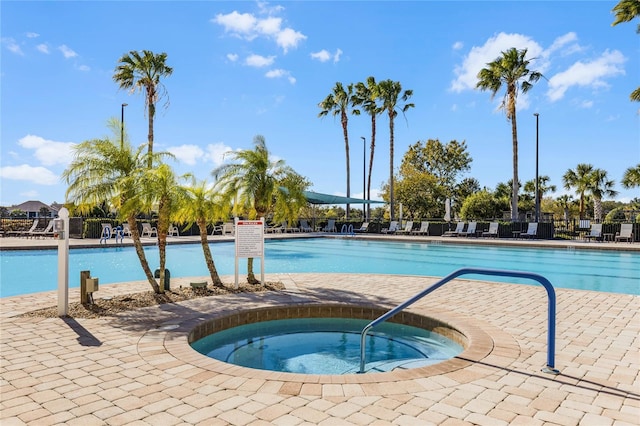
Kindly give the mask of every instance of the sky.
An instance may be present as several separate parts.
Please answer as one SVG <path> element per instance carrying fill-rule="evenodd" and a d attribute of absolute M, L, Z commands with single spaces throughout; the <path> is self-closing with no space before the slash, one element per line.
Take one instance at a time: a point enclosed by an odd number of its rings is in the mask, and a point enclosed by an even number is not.
<path fill-rule="evenodd" d="M 640 189 L 626 190 L 619 184 L 625 170 L 640 163 L 640 104 L 629 100 L 630 93 L 640 85 L 640 35 L 636 34 L 637 21 L 612 26 L 614 1 L 285 1 L 279 2 L 227 1 L 4 1 L 0 2 L 1 38 L 0 55 L 0 205 L 9 206 L 29 200 L 64 203 L 66 187 L 60 176 L 71 160 L 73 145 L 93 138 L 114 137 L 106 123 L 124 113 L 125 130 L 134 147 L 146 142 L 148 125 L 143 94 L 120 90 L 112 78 L 120 57 L 133 49 L 165 53 L 173 74 L 162 80 L 167 96 L 157 104 L 154 151 L 171 151 L 177 160 L 169 162 L 178 174 L 191 173 L 212 183 L 211 171 L 230 158 L 224 152 L 252 148 L 255 135 L 263 135 L 273 158 L 281 159 L 312 183 L 312 191 L 346 196 L 346 155 L 340 120 L 330 115 L 319 119 L 319 104 L 339 81 L 346 86 L 373 77 L 378 81 L 390 79 L 413 91 L 413 108 L 395 118 L 395 168 L 410 145 L 430 139 L 465 141 L 473 161 L 464 177 L 473 177 L 490 190 L 512 178 L 512 129 L 500 107 L 504 89 L 492 100 L 490 92 L 476 90 L 477 72 L 510 48 L 526 49 L 531 68 L 545 75 L 528 93 L 519 95 L 517 106 L 519 173 L 522 184 L 535 178 L 536 135 L 538 139 L 540 176 L 549 176 L 558 196 L 564 194 L 562 174 L 584 162 L 606 171 L 619 193 L 615 199 L 626 202 L 640 195 Z M 363 165 L 369 163 L 370 118 L 350 115 L 351 197 L 363 197 Z M 372 188 L 374 200 L 389 175 L 389 124 L 386 114 L 378 117 Z"/>

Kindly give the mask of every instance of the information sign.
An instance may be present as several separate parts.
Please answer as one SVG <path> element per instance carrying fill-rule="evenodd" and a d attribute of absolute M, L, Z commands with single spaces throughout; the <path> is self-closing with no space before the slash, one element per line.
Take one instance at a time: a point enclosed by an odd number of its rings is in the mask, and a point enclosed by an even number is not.
<path fill-rule="evenodd" d="M 264 217 L 259 220 L 240 220 L 235 217 L 235 287 L 238 288 L 239 262 L 239 258 L 260 258 L 261 277 L 261 281 L 264 285 Z"/>

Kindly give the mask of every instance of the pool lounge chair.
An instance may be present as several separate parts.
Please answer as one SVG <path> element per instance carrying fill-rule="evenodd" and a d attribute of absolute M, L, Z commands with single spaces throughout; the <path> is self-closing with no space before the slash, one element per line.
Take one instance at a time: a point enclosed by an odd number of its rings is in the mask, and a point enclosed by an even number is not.
<path fill-rule="evenodd" d="M 275 225 L 269 226 L 265 224 L 265 233 L 281 233 L 283 229 L 282 226 L 283 225 Z"/>
<path fill-rule="evenodd" d="M 11 231 L 7 232 L 7 236 L 13 236 L 20 237 L 25 236 L 23 237 L 28 237 L 30 233 L 37 229 L 37 228 L 39 221 L 38 219 L 35 219 L 31 226 L 28 230 L 19 230 Z"/>
<path fill-rule="evenodd" d="M 300 225 L 299 230 L 302 232 L 312 232 L 313 230 L 313 228 L 309 225 L 307 220 L 301 219 L 300 221 Z"/>
<path fill-rule="evenodd" d="M 294 226 L 289 226 L 288 222 L 283 220 L 282 225 L 284 232 L 292 232 L 290 233 L 300 232 L 300 230 L 298 227 Z"/>
<path fill-rule="evenodd" d="M 491 222 L 489 225 L 489 229 L 486 231 L 482 233 L 482 237 L 493 237 L 498 238 L 499 236 L 498 232 L 499 228 L 499 223 L 497 222 Z"/>
<path fill-rule="evenodd" d="M 622 223 L 620 231 L 616 234 L 614 242 L 615 241 L 616 242 L 620 241 L 624 241 L 633 242 L 633 224 L 629 223 Z"/>
<path fill-rule="evenodd" d="M 175 225 L 171 224 L 168 229 L 168 235 L 170 236 L 174 236 L 178 237 L 180 236 L 178 227 Z"/>
<path fill-rule="evenodd" d="M 422 221 L 419 229 L 411 231 L 411 234 L 416 235 L 429 235 L 429 222 L 427 221 Z"/>
<path fill-rule="evenodd" d="M 592 239 L 602 241 L 602 224 L 592 224 L 590 233 L 585 235 L 585 239 L 589 241 Z"/>
<path fill-rule="evenodd" d="M 528 227 L 526 232 L 520 234 L 521 239 L 522 238 L 530 238 L 532 239 L 537 237 L 537 233 L 538 223 L 536 222 L 532 222 L 528 224 Z"/>
<path fill-rule="evenodd" d="M 398 231 L 399 227 L 399 225 L 398 221 L 391 221 L 389 227 L 390 228 L 382 228 L 381 231 L 382 233 L 387 234 L 392 234 Z"/>
<path fill-rule="evenodd" d="M 476 236 L 476 232 L 477 222 L 473 221 L 475 222 L 469 222 L 469 224 L 466 230 L 458 233 L 458 236 L 474 237 Z"/>
<path fill-rule="evenodd" d="M 153 236 L 157 237 L 157 229 L 156 227 L 152 227 L 150 223 L 142 223 L 142 230 L 141 237 L 145 237 L 145 235 L 150 238 Z"/>
<path fill-rule="evenodd" d="M 321 230 L 324 232 L 337 232 L 337 230 L 335 224 L 335 219 L 329 219 L 327 225 Z"/>
<path fill-rule="evenodd" d="M 451 237 L 460 235 L 463 231 L 464 230 L 465 222 L 457 222 L 455 230 L 451 231 L 447 231 L 441 236 L 451 236 Z"/>
<path fill-rule="evenodd" d="M 360 228 L 356 229 L 354 229 L 354 232 L 359 233 L 367 233 L 368 231 L 369 226 L 369 222 L 363 222 Z"/>
<path fill-rule="evenodd" d="M 411 233 L 413 226 L 413 221 L 407 221 L 404 229 L 399 229 L 395 232 L 398 234 L 405 234 L 407 235 Z"/>
<path fill-rule="evenodd" d="M 29 237 L 35 237 L 39 238 L 42 237 L 51 236 L 51 238 L 54 234 L 53 229 L 53 224 L 54 224 L 53 220 L 50 220 L 47 225 L 44 229 L 36 229 L 29 233 Z"/>
<path fill-rule="evenodd" d="M 123 223 L 122 228 L 122 234 L 123 236 L 127 236 L 131 237 L 131 231 L 128 223 Z"/>

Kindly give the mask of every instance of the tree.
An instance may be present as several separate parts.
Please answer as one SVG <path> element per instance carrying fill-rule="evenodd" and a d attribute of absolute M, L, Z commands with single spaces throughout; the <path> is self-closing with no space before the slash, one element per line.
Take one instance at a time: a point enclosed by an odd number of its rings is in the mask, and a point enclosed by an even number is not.
<path fill-rule="evenodd" d="M 379 89 L 374 77 L 371 76 L 366 79 L 366 84 L 361 82 L 357 83 L 355 87 L 356 91 L 355 95 L 353 99 L 354 106 L 362 106 L 362 109 L 371 117 L 370 154 L 367 182 L 367 190 L 366 199 L 370 201 L 371 193 L 371 182 L 374 159 L 375 146 L 376 142 L 376 121 L 377 115 L 383 111 L 378 104 Z M 368 217 L 370 216 L 371 205 L 367 205 Z"/>
<path fill-rule="evenodd" d="M 594 166 L 590 164 L 578 164 L 575 170 L 568 169 L 563 176 L 564 188 L 568 190 L 574 188 L 575 192 L 579 197 L 579 218 L 583 220 L 585 211 L 585 197 L 589 190 L 591 175 L 594 169 Z"/>
<path fill-rule="evenodd" d="M 460 211 L 460 217 L 466 220 L 489 219 L 500 216 L 500 206 L 494 196 L 486 190 L 482 190 L 467 197 L 462 204 Z"/>
<path fill-rule="evenodd" d="M 569 215 L 571 207 L 575 204 L 572 196 L 568 194 L 565 194 L 557 198 L 556 202 L 558 206 L 562 209 L 563 214 L 563 218 L 565 222 L 565 226 L 567 226 L 569 221 Z"/>
<path fill-rule="evenodd" d="M 621 183 L 624 188 L 629 189 L 636 187 L 640 187 L 640 163 L 634 167 L 631 167 L 625 170 Z"/>
<path fill-rule="evenodd" d="M 636 0 L 621 0 L 612 10 L 615 14 L 615 19 L 611 26 L 615 26 L 620 23 L 632 21 L 635 18 L 640 16 L 640 1 Z M 633 101 L 640 101 L 640 87 L 631 92 L 630 99 Z M 640 23 L 635 31 L 640 35 Z"/>
<path fill-rule="evenodd" d="M 322 101 L 318 105 L 321 111 L 317 116 L 323 117 L 329 114 L 335 116 L 339 115 L 342 127 L 345 146 L 346 164 L 346 177 L 347 181 L 346 192 L 346 196 L 350 198 L 350 161 L 349 148 L 348 125 L 348 111 L 353 103 L 353 84 L 348 84 L 346 91 L 342 83 L 337 82 L 330 94 Z M 347 219 L 349 219 L 349 206 L 347 203 Z M 351 111 L 358 116 L 359 110 Z"/>
<path fill-rule="evenodd" d="M 236 162 L 224 164 L 211 172 L 216 180 L 216 187 L 223 198 L 223 202 L 229 203 L 233 202 L 234 212 L 245 208 L 250 218 L 266 217 L 270 213 L 275 205 L 281 206 L 287 204 L 287 209 L 283 211 L 277 211 L 273 219 L 280 220 L 286 219 L 290 221 L 298 218 L 294 216 L 306 202 L 303 192 L 307 184 L 305 179 L 291 176 L 296 175 L 295 171 L 285 164 L 284 160 L 271 160 L 264 137 L 259 135 L 254 138 L 254 149 L 237 151 L 230 153 L 231 159 Z M 253 258 L 249 258 L 247 264 L 248 273 L 247 281 L 252 284 L 258 284 L 253 271 Z"/>
<path fill-rule="evenodd" d="M 142 154 L 147 145 L 142 145 L 134 151 L 126 139 L 121 146 L 119 137 L 120 131 L 119 123 L 113 120 L 108 125 L 119 136 L 114 139 L 107 138 L 88 140 L 73 147 L 74 158 L 62 175 L 68 185 L 66 193 L 66 202 L 72 202 L 80 212 L 89 212 L 94 206 L 98 206 L 105 200 L 109 200 L 118 210 L 118 216 L 129 224 L 132 240 L 143 270 L 154 292 L 160 293 L 160 289 L 151 271 L 141 242 L 136 220 L 136 216 L 144 209 L 147 189 L 143 185 L 145 172 L 149 171 L 146 166 L 148 157 L 152 157 L 151 161 L 157 161 L 163 154 Z"/>
<path fill-rule="evenodd" d="M 614 197 L 619 193 L 614 190 L 615 183 L 613 180 L 609 180 L 607 176 L 607 172 L 601 169 L 594 169 L 589 176 L 589 182 L 587 190 L 592 196 L 594 204 L 594 219 L 601 221 L 603 216 L 602 199 L 606 197 Z"/>
<path fill-rule="evenodd" d="M 159 79 L 172 75 L 173 69 L 166 65 L 167 53 L 155 54 L 148 50 L 142 50 L 141 52 L 133 51 L 123 55 L 119 60 L 119 65 L 116 66 L 113 80 L 118 83 L 121 89 L 129 89 L 130 93 L 138 91 L 144 91 L 146 100 L 146 109 L 148 117 L 148 153 L 153 154 L 154 134 L 154 121 L 157 103 L 166 93 L 164 86 Z M 148 167 L 150 168 L 152 164 L 152 158 L 148 157 Z"/>
<path fill-rule="evenodd" d="M 402 91 L 402 85 L 389 79 L 380 82 L 378 85 L 378 95 L 382 103 L 382 110 L 387 112 L 389 119 L 390 143 L 390 160 L 389 183 L 390 217 L 392 221 L 395 216 L 394 203 L 395 199 L 394 192 L 394 121 L 398 113 L 397 108 L 405 114 L 408 109 L 416 106 L 412 103 L 408 103 L 398 106 L 398 99 L 405 103 L 413 94 L 413 90 L 408 90 Z"/>
<path fill-rule="evenodd" d="M 518 182 L 518 148 L 516 106 L 518 92 L 527 93 L 542 76 L 540 72 L 528 70 L 529 60 L 525 59 L 527 49 L 519 50 L 512 48 L 506 51 L 502 52 L 502 56 L 487 64 L 487 67 L 480 70 L 476 87 L 482 90 L 490 90 L 492 100 L 498 91 L 504 86 L 506 86 L 505 94 L 499 107 L 505 111 L 507 120 L 511 122 L 513 154 L 513 168 L 511 210 L 511 219 L 514 221 L 518 220 L 518 195 L 519 191 Z"/>
<path fill-rule="evenodd" d="M 549 192 L 555 192 L 557 188 L 555 185 L 549 185 L 550 177 L 545 175 L 546 176 L 538 176 L 538 199 L 541 202 L 545 194 Z M 532 194 L 535 198 L 535 179 L 525 182 L 524 188 L 525 192 Z"/>
<path fill-rule="evenodd" d="M 223 204 L 217 198 L 216 194 L 209 186 L 206 181 L 202 181 L 198 182 L 192 175 L 190 185 L 183 186 L 185 194 L 185 198 L 181 204 L 176 215 L 176 220 L 182 223 L 192 224 L 196 223 L 199 230 L 200 240 L 207 267 L 214 286 L 222 287 L 223 285 L 216 268 L 214 260 L 209 247 L 207 225 L 214 223 L 217 219 L 227 217 L 228 211 L 223 209 Z"/>

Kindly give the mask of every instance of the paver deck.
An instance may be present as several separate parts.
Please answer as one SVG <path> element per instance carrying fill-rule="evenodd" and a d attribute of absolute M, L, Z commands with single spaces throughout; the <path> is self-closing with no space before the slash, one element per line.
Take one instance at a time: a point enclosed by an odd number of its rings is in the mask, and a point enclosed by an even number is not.
<path fill-rule="evenodd" d="M 543 287 L 457 279 L 410 307 L 408 311 L 446 320 L 471 336 L 470 348 L 444 366 L 375 374 L 336 376 L 301 375 L 250 370 L 221 363 L 194 352 L 186 343 L 187 333 L 194 324 L 230 311 L 271 306 L 325 302 L 393 307 L 435 281 L 429 277 L 345 274 L 267 274 L 267 280 L 281 280 L 286 286 L 286 291 L 263 294 L 241 294 L 203 298 L 124 313 L 116 317 L 93 319 L 15 317 L 19 313 L 56 303 L 55 291 L 0 299 L 0 422 L 3 426 L 17 424 L 110 424 L 170 425 L 175 424 L 293 425 L 306 424 L 337 425 L 397 424 L 402 425 L 508 425 L 639 425 L 640 417 L 640 297 L 613 293 L 557 289 L 557 332 L 555 365 L 560 371 L 559 376 L 541 372 L 547 357 L 547 297 Z M 101 286 L 96 298 L 149 289 L 148 282 L 134 282 Z M 172 286 L 186 285 L 193 278 L 172 280 Z M 77 289 L 70 290 L 70 300 L 79 300 Z"/>

